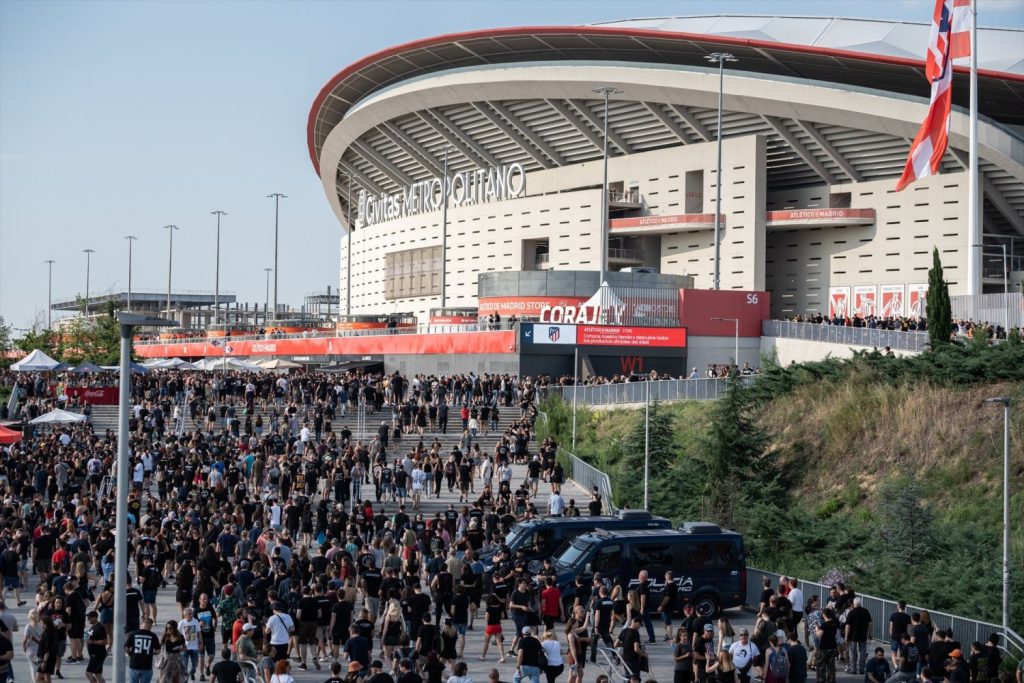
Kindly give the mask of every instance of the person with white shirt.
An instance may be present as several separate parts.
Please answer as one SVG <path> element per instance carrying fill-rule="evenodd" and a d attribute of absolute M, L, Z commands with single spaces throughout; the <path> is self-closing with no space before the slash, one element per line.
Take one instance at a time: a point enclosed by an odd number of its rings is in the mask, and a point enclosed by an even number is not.
<path fill-rule="evenodd" d="M 760 654 L 759 648 L 750 639 L 749 629 L 745 628 L 741 628 L 739 632 L 739 639 L 733 642 L 728 649 L 739 676 L 740 683 L 749 683 L 750 679 L 749 673 L 754 661 Z"/>
<path fill-rule="evenodd" d="M 804 602 L 804 595 L 802 591 L 798 586 L 798 582 L 796 578 L 789 578 L 790 593 L 788 597 L 792 604 L 792 608 L 790 629 L 795 631 L 797 626 L 803 618 Z"/>
<path fill-rule="evenodd" d="M 564 510 L 565 506 L 564 500 L 559 493 L 555 492 L 550 495 L 548 501 L 549 516 L 561 516 Z"/>
<path fill-rule="evenodd" d="M 199 622 L 194 616 L 194 610 L 190 607 L 186 607 L 183 612 L 184 616 L 178 623 L 178 629 L 185 641 L 185 650 L 183 656 L 186 672 L 193 679 L 198 666 L 199 652 L 199 642 L 201 626 Z"/>
<path fill-rule="evenodd" d="M 133 474 L 133 485 L 136 489 L 141 491 L 144 482 L 145 472 L 144 466 L 141 459 L 135 463 Z"/>
<path fill-rule="evenodd" d="M 274 661 L 287 660 L 288 648 L 290 635 L 294 630 L 294 623 L 291 617 L 286 613 L 284 604 L 275 601 L 272 608 L 274 614 L 267 620 L 266 631 L 268 642 L 275 649 Z"/>
<path fill-rule="evenodd" d="M 269 507 L 269 525 L 271 529 L 278 530 L 282 529 L 282 508 L 275 498 Z"/>

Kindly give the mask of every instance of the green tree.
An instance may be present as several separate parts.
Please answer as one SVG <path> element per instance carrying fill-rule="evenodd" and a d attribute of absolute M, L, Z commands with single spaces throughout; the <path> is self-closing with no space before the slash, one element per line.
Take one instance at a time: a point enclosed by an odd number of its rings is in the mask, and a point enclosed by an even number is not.
<path fill-rule="evenodd" d="M 908 475 L 886 480 L 878 488 L 879 529 L 885 545 L 885 553 L 890 560 L 902 564 L 916 564 L 927 559 L 934 543 L 934 520 L 932 512 L 924 502 L 925 496 L 924 489 L 914 477 Z"/>
<path fill-rule="evenodd" d="M 88 321 L 84 319 L 76 319 L 68 325 L 66 349 L 62 360 L 72 363 L 79 363 L 89 361 L 99 365 L 117 365 L 119 361 L 120 347 L 119 327 L 115 317 L 116 307 L 112 301 L 106 303 L 106 311 L 94 321 Z"/>
<path fill-rule="evenodd" d="M 943 276 L 943 270 L 938 250 L 933 248 L 933 265 L 928 274 L 929 283 L 926 304 L 926 316 L 930 342 L 933 349 L 948 343 L 951 331 L 951 305 L 949 295 L 948 286 Z"/>
<path fill-rule="evenodd" d="M 15 349 L 15 346 L 12 334 L 12 326 L 8 325 L 2 315 L 0 318 L 0 368 L 7 368 L 13 360 L 9 357 L 9 353 Z"/>
<path fill-rule="evenodd" d="M 649 444 L 649 498 L 651 510 L 670 508 L 680 492 L 664 484 L 672 468 L 679 460 L 679 447 L 671 414 L 657 400 L 650 405 L 648 424 Z M 643 494 L 645 450 L 645 435 L 644 410 L 638 410 L 630 434 L 623 440 L 623 457 L 619 460 L 617 477 L 619 481 L 617 503 L 621 506 L 637 509 L 643 508 Z"/>

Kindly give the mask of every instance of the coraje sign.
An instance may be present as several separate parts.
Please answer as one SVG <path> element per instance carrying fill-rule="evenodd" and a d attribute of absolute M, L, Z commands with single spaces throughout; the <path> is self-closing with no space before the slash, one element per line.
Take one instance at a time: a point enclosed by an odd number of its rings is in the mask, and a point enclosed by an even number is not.
<path fill-rule="evenodd" d="M 453 174 L 444 182 L 438 177 L 414 183 L 399 192 L 370 195 L 363 190 L 359 192 L 355 225 L 357 229 L 382 222 L 439 210 L 443 207 L 447 196 L 449 206 L 456 207 L 473 205 L 521 197 L 525 192 L 525 171 L 521 163 L 512 163 L 486 169 L 480 168 Z"/>

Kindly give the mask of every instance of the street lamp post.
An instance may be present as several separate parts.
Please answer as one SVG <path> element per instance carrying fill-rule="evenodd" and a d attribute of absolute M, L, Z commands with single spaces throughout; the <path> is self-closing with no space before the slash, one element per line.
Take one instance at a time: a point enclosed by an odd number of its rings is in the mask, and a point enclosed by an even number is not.
<path fill-rule="evenodd" d="M 85 292 L 84 315 L 88 315 L 90 290 L 90 278 L 91 254 L 96 252 L 90 248 L 83 250 L 87 257 L 86 283 Z"/>
<path fill-rule="evenodd" d="M 209 213 L 216 215 L 217 224 L 216 229 L 216 254 L 215 277 L 214 308 L 214 323 L 219 323 L 219 276 L 220 254 L 220 228 L 221 216 L 227 215 L 227 212 L 220 210 L 214 210 Z"/>
<path fill-rule="evenodd" d="M 52 311 L 52 266 L 56 261 L 51 259 L 44 261 L 48 266 L 48 295 L 47 318 L 47 330 L 51 330 L 52 321 L 51 317 Z"/>
<path fill-rule="evenodd" d="M 351 172 L 346 172 L 347 179 L 346 190 L 347 232 L 346 239 L 347 243 L 346 250 L 346 315 L 351 315 L 352 261 L 352 231 L 353 233 L 352 216 L 351 188 L 353 179 Z"/>
<path fill-rule="evenodd" d="M 126 592 L 128 580 L 128 531 L 122 525 L 128 518 L 128 502 L 129 476 L 131 454 L 129 440 L 129 414 L 131 398 L 131 348 L 133 329 L 137 326 L 176 326 L 176 321 L 136 314 L 120 312 L 115 315 L 119 323 L 120 339 L 120 362 L 116 481 L 116 516 L 114 596 L 113 651 L 114 662 L 113 681 L 127 681 L 125 642 L 126 610 Z"/>
<path fill-rule="evenodd" d="M 275 199 L 274 245 L 274 264 L 273 268 L 274 276 L 274 292 L 273 301 L 274 305 L 273 316 L 275 320 L 278 306 L 278 254 L 279 232 L 279 200 L 288 196 L 281 193 L 273 193 L 266 196 Z"/>
<path fill-rule="evenodd" d="M 601 200 L 601 229 L 599 259 L 599 290 L 605 284 L 608 259 L 608 226 L 609 204 L 608 177 L 608 141 L 609 97 L 613 94 L 621 94 L 621 91 L 611 86 L 606 86 L 593 89 L 593 92 L 604 95 L 603 150 L 603 174 Z"/>
<path fill-rule="evenodd" d="M 1010 472 L 1010 410 L 1011 400 L 1009 396 L 985 399 L 985 403 L 997 403 L 1002 405 L 1004 414 L 1003 458 L 1003 531 L 1002 576 L 1002 628 L 1005 634 L 1009 628 L 1010 553 L 1010 494 L 1009 490 Z"/>
<path fill-rule="evenodd" d="M 739 355 L 738 357 L 739 318 L 712 317 L 712 321 L 722 321 L 733 322 L 735 325 L 734 350 L 734 361 L 738 368 Z"/>
<path fill-rule="evenodd" d="M 444 149 L 443 159 L 442 184 L 442 195 L 443 199 L 442 212 L 442 245 L 441 268 L 441 308 L 446 308 L 447 241 L 447 218 L 449 186 L 448 177 L 448 160 L 449 152 L 453 147 L 447 144 Z"/>
<path fill-rule="evenodd" d="M 164 228 L 168 230 L 169 236 L 168 269 L 167 294 L 167 312 L 169 316 L 171 312 L 171 298 L 172 276 L 173 239 L 173 233 L 180 228 L 174 225 L 165 225 Z"/>
<path fill-rule="evenodd" d="M 722 169 L 722 121 L 723 103 L 724 63 L 739 61 L 735 56 L 727 52 L 716 52 L 704 57 L 710 62 L 718 65 L 719 75 L 717 124 L 716 138 L 717 142 L 716 179 L 715 178 L 716 193 L 714 220 L 714 254 L 713 289 L 718 290 L 720 286 L 720 232 Z"/>
<path fill-rule="evenodd" d="M 644 429 L 645 433 L 644 458 L 644 487 L 643 491 L 644 507 L 644 511 L 649 511 L 649 449 L 650 445 L 649 438 L 649 422 L 650 400 L 650 376 L 645 380 L 645 406 Z"/>
<path fill-rule="evenodd" d="M 266 275 L 266 290 L 265 297 L 264 320 L 264 325 L 268 324 L 269 299 L 270 284 L 270 273 L 274 270 L 269 267 L 265 267 L 264 271 Z"/>
<path fill-rule="evenodd" d="M 137 236 L 129 235 L 124 237 L 128 242 L 128 274 L 127 297 L 126 306 L 127 312 L 131 312 L 132 278 L 132 243 L 138 239 Z"/>

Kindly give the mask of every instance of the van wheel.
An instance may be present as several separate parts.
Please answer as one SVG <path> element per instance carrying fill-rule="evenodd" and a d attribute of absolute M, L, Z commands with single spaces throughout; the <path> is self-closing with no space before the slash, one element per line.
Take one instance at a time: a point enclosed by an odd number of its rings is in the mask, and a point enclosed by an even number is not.
<path fill-rule="evenodd" d="M 714 617 L 718 615 L 720 610 L 718 602 L 712 595 L 704 594 L 699 596 L 693 601 L 695 612 L 698 616 L 705 617 Z"/>

